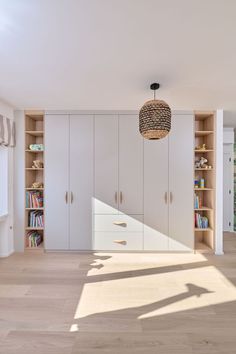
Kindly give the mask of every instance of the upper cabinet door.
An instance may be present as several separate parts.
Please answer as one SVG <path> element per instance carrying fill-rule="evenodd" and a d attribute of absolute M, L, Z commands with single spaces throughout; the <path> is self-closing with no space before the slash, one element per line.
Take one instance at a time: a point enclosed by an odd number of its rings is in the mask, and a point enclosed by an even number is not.
<path fill-rule="evenodd" d="M 118 214 L 118 115 L 95 115 L 95 144 L 94 148 L 95 174 L 95 182 L 94 205 L 94 213 L 99 214 Z"/>
<path fill-rule="evenodd" d="M 144 139 L 144 250 L 148 250 L 167 251 L 169 246 L 168 243 L 168 234 L 169 232 L 168 227 L 169 223 L 168 214 L 168 143 L 168 137 L 160 140 L 150 140 Z"/>
<path fill-rule="evenodd" d="M 179 251 L 188 251 L 194 249 L 194 226 L 193 203 L 194 164 L 193 158 L 194 144 L 194 119 L 193 115 L 176 115 L 172 117 L 172 125 L 169 137 L 169 193 L 170 200 L 169 209 L 169 246 L 170 250 Z"/>
<path fill-rule="evenodd" d="M 120 115 L 119 118 L 119 197 L 119 211 L 126 214 L 143 214 L 143 139 L 139 132 L 138 116 L 134 115 Z"/>
<path fill-rule="evenodd" d="M 45 118 L 45 248 L 48 250 L 65 250 L 69 249 L 69 115 L 46 115 Z"/>
<path fill-rule="evenodd" d="M 69 239 L 70 249 L 75 250 L 87 250 L 92 249 L 92 215 L 93 193 L 93 154 L 94 150 L 93 125 L 93 115 L 71 115 L 70 118 L 70 193 L 69 197 L 70 201 L 70 235 Z"/>

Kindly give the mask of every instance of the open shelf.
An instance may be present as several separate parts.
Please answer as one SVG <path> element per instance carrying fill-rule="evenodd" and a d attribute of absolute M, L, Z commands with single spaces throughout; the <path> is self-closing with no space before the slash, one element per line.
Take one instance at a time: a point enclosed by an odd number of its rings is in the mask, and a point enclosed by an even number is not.
<path fill-rule="evenodd" d="M 44 151 L 43 147 L 44 141 L 44 112 L 40 111 L 25 111 L 25 193 L 24 191 L 25 199 L 25 249 L 30 250 L 43 250 L 44 232 L 43 215 L 44 217 L 44 170 L 43 166 L 44 160 Z M 32 150 L 29 145 L 38 145 L 39 143 L 42 147 L 42 150 Z M 32 187 L 35 182 L 39 182 L 42 186 L 39 188 Z M 34 227 L 39 224 L 41 226 Z"/>
<path fill-rule="evenodd" d="M 215 204 L 214 200 L 215 196 L 215 124 L 215 112 L 195 112 L 195 146 L 194 150 L 195 162 L 199 162 L 203 157 L 208 161 L 205 163 L 213 168 L 197 168 L 194 166 L 195 175 L 194 188 L 195 197 L 194 202 L 195 226 L 194 230 L 195 236 L 195 251 L 202 253 L 210 253 L 214 251 L 215 235 L 214 231 L 215 227 Z M 207 228 L 195 227 L 203 225 L 208 226 Z M 199 188 L 202 184 L 205 188 Z M 197 208 L 200 204 L 201 208 Z"/>

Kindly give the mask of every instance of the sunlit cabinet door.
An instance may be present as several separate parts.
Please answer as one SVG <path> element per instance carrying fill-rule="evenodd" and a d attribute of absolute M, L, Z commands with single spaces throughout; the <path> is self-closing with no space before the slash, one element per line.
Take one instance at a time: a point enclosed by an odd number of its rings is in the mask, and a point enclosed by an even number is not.
<path fill-rule="evenodd" d="M 119 118 L 119 194 L 118 198 L 119 202 L 119 211 L 126 214 L 133 215 L 143 214 L 143 139 L 139 131 L 138 115 L 120 115 Z"/>
<path fill-rule="evenodd" d="M 69 249 L 69 115 L 46 115 L 45 118 L 45 248 L 48 250 L 65 250 Z"/>
<path fill-rule="evenodd" d="M 94 214 L 118 214 L 118 115 L 96 115 L 95 120 L 94 153 L 95 169 L 94 173 L 95 177 L 94 185 L 95 183 L 94 204 Z"/>
<path fill-rule="evenodd" d="M 167 251 L 169 246 L 168 243 L 169 238 L 168 235 L 169 232 L 168 227 L 168 137 L 160 140 L 150 140 L 144 139 L 144 250 L 148 250 Z"/>
<path fill-rule="evenodd" d="M 70 191 L 69 195 L 70 209 L 70 230 L 69 245 L 71 250 L 88 250 L 92 249 L 92 216 L 93 192 L 93 154 L 94 150 L 93 127 L 93 115 L 71 115 L 70 118 Z"/>
<path fill-rule="evenodd" d="M 193 249 L 194 245 L 194 223 L 193 202 L 194 164 L 193 158 L 194 142 L 194 125 L 194 118 L 192 114 L 173 115 L 172 119 L 172 124 L 171 131 L 169 135 L 169 197 L 170 201 L 169 208 L 169 249 L 172 251 L 188 251 Z"/>

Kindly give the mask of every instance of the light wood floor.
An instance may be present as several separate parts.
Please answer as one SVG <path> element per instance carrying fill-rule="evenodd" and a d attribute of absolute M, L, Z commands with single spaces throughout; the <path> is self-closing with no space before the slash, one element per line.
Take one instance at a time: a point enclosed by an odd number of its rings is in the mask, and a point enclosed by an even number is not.
<path fill-rule="evenodd" d="M 80 354 L 99 353 L 186 354 L 236 354 L 236 234 L 226 234 L 225 239 L 226 254 L 223 256 L 184 254 L 93 254 L 87 255 L 51 253 L 47 254 L 34 253 L 16 254 L 6 259 L 0 259 L 0 354 Z"/>

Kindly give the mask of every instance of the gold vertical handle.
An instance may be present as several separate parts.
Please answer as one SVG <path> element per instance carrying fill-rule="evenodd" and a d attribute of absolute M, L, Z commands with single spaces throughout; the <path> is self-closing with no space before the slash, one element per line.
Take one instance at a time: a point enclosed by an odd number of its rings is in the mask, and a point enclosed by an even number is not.
<path fill-rule="evenodd" d="M 170 203 L 174 202 L 173 201 L 173 194 L 174 193 L 170 192 Z"/>
<path fill-rule="evenodd" d="M 68 192 L 66 190 L 65 197 L 66 205 L 68 202 Z"/>
<path fill-rule="evenodd" d="M 71 204 L 72 204 L 74 199 L 73 192 L 71 192 Z"/>
<path fill-rule="evenodd" d="M 117 192 L 115 192 L 115 202 L 117 205 Z"/>
<path fill-rule="evenodd" d="M 165 192 L 164 196 L 165 204 L 167 204 L 167 192 Z"/>
<path fill-rule="evenodd" d="M 121 205 L 123 201 L 123 195 L 121 190 L 120 192 L 120 201 Z"/>

